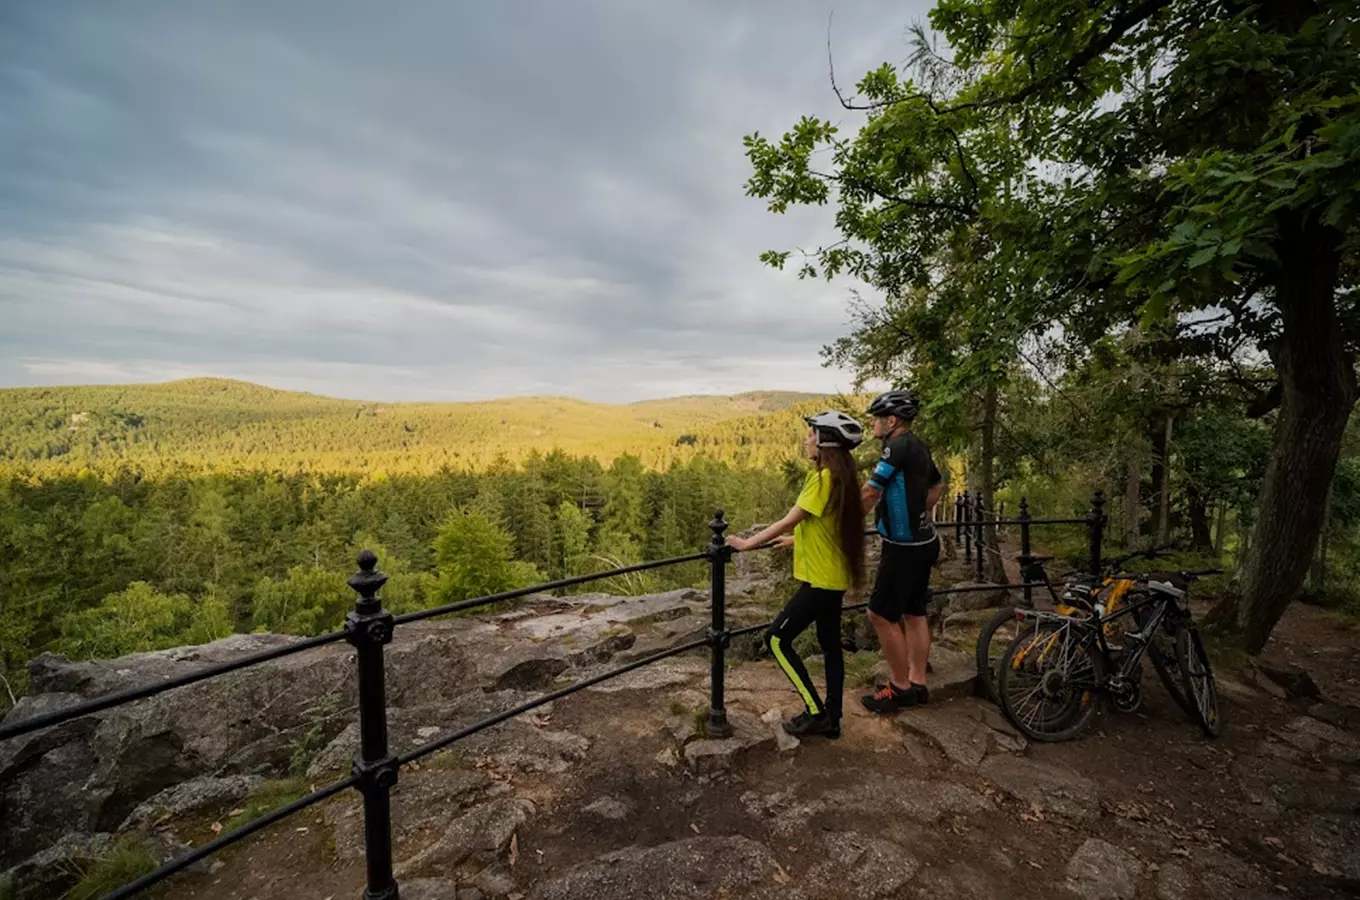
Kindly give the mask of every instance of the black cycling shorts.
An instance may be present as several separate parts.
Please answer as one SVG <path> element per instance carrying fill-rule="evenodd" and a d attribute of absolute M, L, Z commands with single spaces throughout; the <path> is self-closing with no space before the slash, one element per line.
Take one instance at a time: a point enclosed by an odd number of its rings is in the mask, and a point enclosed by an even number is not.
<path fill-rule="evenodd" d="M 938 539 L 925 544 L 903 545 L 882 541 L 881 556 L 868 606 L 870 611 L 889 621 L 898 622 L 905 616 L 926 616 L 930 594 L 930 572 L 940 555 L 940 543 Z"/>

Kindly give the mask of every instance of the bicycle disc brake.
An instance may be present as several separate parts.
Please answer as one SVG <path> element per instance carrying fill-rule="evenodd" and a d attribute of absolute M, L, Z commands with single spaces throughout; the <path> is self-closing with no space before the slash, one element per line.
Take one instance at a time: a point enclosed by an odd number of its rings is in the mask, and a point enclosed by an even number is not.
<path fill-rule="evenodd" d="M 1109 680 L 1108 686 L 1113 704 L 1120 713 L 1132 713 L 1137 711 L 1141 705 L 1142 697 L 1141 686 L 1138 679 L 1115 676 Z"/>

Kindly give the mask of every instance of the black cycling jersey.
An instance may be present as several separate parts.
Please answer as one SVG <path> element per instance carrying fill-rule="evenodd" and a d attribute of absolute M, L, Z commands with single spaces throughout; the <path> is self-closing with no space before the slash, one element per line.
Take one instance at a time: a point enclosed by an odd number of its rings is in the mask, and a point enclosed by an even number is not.
<path fill-rule="evenodd" d="M 881 492 L 876 511 L 876 528 L 886 541 L 903 544 L 926 543 L 934 540 L 936 536 L 926 508 L 926 500 L 929 489 L 942 482 L 942 476 L 932 459 L 929 448 L 921 438 L 909 431 L 890 438 L 884 442 L 881 458 L 868 479 L 869 483 Z"/>

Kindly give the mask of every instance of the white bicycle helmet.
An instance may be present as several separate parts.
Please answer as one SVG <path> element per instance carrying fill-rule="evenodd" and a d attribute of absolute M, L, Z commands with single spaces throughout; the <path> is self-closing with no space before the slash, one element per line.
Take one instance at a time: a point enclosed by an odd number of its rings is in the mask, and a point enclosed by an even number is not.
<path fill-rule="evenodd" d="M 838 447 L 849 450 L 858 446 L 864 440 L 864 429 L 856 420 L 841 412 L 832 410 L 827 410 L 805 418 L 806 422 L 817 431 L 817 443 L 818 447 Z"/>

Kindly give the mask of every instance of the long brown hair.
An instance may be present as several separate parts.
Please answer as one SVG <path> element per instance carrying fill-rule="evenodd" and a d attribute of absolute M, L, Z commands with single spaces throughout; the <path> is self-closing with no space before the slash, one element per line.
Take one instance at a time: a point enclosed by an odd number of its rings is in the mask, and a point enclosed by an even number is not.
<path fill-rule="evenodd" d="M 864 516 L 860 491 L 859 470 L 851 453 L 844 448 L 824 446 L 818 448 L 816 463 L 819 469 L 825 468 L 830 471 L 832 481 L 828 507 L 836 515 L 839 546 L 845 557 L 852 577 L 852 585 L 857 588 L 863 583 L 865 537 Z"/>

